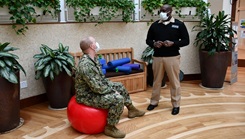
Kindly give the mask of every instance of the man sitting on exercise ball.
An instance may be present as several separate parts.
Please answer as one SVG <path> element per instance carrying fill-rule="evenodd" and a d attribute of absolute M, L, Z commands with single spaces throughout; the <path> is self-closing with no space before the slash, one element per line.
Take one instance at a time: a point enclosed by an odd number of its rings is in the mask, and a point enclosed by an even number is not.
<path fill-rule="evenodd" d="M 97 108 L 108 109 L 107 125 L 105 127 L 104 134 L 116 138 L 124 138 L 126 134 L 117 129 L 115 125 L 119 122 L 121 114 L 122 114 L 125 106 L 127 107 L 128 111 L 128 118 L 132 118 L 144 116 L 145 112 L 139 110 L 134 107 L 131 100 L 127 90 L 121 83 L 117 82 L 111 82 L 109 79 L 105 78 L 104 74 L 102 73 L 101 66 L 99 62 L 96 54 L 100 47 L 93 37 L 87 37 L 80 42 L 80 47 L 84 54 L 80 60 L 78 66 L 76 70 L 75 77 L 76 101 L 79 103 L 83 103 L 83 104 Z"/>

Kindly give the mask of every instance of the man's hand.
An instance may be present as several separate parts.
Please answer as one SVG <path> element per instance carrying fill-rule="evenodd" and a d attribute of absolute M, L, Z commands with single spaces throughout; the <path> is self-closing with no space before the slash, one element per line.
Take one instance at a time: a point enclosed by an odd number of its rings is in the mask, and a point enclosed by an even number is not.
<path fill-rule="evenodd" d="M 161 47 L 164 45 L 164 42 L 160 41 L 156 41 L 155 43 L 154 41 L 154 47 L 160 48 Z"/>
<path fill-rule="evenodd" d="M 173 46 L 174 42 L 167 40 L 163 42 L 165 47 L 169 47 Z"/>

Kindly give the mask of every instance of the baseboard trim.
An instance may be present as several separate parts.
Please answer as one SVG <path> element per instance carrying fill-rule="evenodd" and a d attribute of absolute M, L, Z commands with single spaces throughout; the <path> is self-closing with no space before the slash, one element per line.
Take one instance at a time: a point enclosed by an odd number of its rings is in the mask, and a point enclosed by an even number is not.
<path fill-rule="evenodd" d="M 46 94 L 46 93 L 43 94 L 27 98 L 20 100 L 20 107 L 21 109 L 31 106 L 41 103 L 46 102 L 48 100 Z"/>
<path fill-rule="evenodd" d="M 245 59 L 238 59 L 238 67 L 245 67 Z"/>
<path fill-rule="evenodd" d="M 187 74 L 189 75 L 184 75 L 183 81 L 187 81 L 196 80 L 201 80 L 201 74 Z"/>

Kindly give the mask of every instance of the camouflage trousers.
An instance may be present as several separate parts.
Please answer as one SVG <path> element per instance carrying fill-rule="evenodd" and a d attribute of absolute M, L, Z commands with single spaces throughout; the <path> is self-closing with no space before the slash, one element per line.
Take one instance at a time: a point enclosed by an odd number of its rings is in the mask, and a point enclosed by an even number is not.
<path fill-rule="evenodd" d="M 115 90 L 119 93 L 112 92 L 107 94 L 99 94 L 94 96 L 93 100 L 91 100 L 88 102 L 86 102 L 86 104 L 97 108 L 108 109 L 108 111 L 107 124 L 112 125 L 114 125 L 118 123 L 120 119 L 121 114 L 123 113 L 124 107 L 124 106 L 128 106 L 132 104 L 132 102 L 129 95 L 127 90 L 126 89 L 122 84 L 118 82 L 114 82 L 112 86 L 113 90 Z M 88 104 L 89 103 L 91 104 Z"/>

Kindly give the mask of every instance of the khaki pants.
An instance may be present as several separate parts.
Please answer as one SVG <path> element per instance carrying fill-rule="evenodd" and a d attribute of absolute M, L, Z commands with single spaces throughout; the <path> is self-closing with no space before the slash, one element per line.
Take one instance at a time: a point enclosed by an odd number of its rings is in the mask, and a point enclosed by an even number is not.
<path fill-rule="evenodd" d="M 179 78 L 180 68 L 180 54 L 179 56 L 167 57 L 153 57 L 153 68 L 152 66 L 154 78 L 153 85 L 153 90 L 150 103 L 153 105 L 157 105 L 159 103 L 160 97 L 162 80 L 164 76 L 164 72 L 166 71 L 170 84 L 171 102 L 173 107 L 179 107 L 180 105 L 181 96 L 180 91 L 180 82 Z"/>

